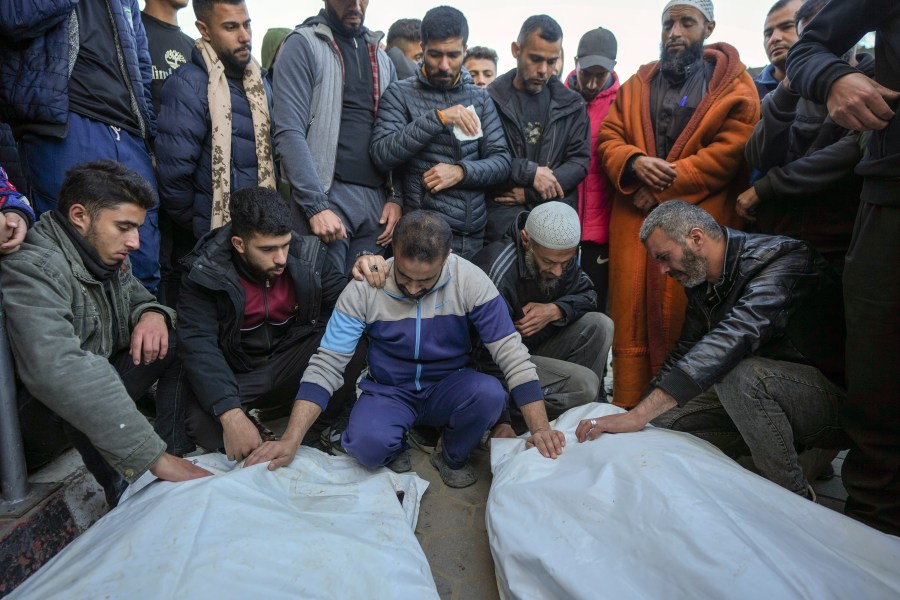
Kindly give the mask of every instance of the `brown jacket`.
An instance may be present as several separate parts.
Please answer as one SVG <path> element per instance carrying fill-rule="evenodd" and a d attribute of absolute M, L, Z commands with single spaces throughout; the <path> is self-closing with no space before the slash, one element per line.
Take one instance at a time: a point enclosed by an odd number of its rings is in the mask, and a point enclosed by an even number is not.
<path fill-rule="evenodd" d="M 622 86 L 600 133 L 598 150 L 604 168 L 617 190 L 612 212 L 610 242 L 610 314 L 616 325 L 613 347 L 615 377 L 614 401 L 621 406 L 633 406 L 679 337 L 686 304 L 685 292 L 676 281 L 665 277 L 647 255 L 638 234 L 644 215 L 634 207 L 631 197 L 640 185 L 623 185 L 623 175 L 630 158 L 639 154 L 656 157 L 655 139 L 650 113 L 650 83 L 659 70 L 657 61 L 643 66 Z M 667 159 L 676 165 L 677 178 L 671 187 L 655 196 L 659 202 L 678 199 L 701 205 L 723 225 L 735 227 L 734 200 L 747 186 L 749 179 L 743 156 L 744 146 L 761 114 L 755 85 L 740 60 L 737 50 L 728 44 L 718 43 L 706 46 L 703 57 L 715 65 L 707 93 L 675 143 Z"/>

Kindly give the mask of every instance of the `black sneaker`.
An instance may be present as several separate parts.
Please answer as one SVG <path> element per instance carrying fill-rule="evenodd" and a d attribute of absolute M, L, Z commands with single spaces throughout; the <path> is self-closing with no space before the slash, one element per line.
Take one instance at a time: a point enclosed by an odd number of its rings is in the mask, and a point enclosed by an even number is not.
<path fill-rule="evenodd" d="M 411 461 L 408 448 L 404 448 L 394 456 L 391 462 L 386 465 L 389 469 L 396 473 L 403 473 L 411 471 Z"/>
<path fill-rule="evenodd" d="M 261 422 L 256 416 L 247 411 L 246 415 L 256 428 L 260 435 L 263 442 L 268 441 L 278 441 L 278 436 L 264 425 Z"/>
<path fill-rule="evenodd" d="M 451 468 L 446 462 L 441 451 L 434 451 L 430 457 L 430 462 L 438 471 L 445 485 L 454 488 L 464 488 L 472 485 L 477 482 L 477 477 L 471 466 L 467 463 L 457 469 Z"/>
<path fill-rule="evenodd" d="M 336 457 L 339 454 L 347 454 L 341 443 L 341 438 L 346 424 L 337 423 L 327 427 L 322 431 L 320 439 L 325 450 Z"/>

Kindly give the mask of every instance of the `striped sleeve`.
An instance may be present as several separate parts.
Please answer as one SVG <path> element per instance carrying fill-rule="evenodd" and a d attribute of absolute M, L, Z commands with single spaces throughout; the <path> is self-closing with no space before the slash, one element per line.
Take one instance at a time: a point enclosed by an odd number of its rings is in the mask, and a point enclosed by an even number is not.
<path fill-rule="evenodd" d="M 333 393 L 342 386 L 344 370 L 351 359 L 366 328 L 365 314 L 366 298 L 366 285 L 353 281 L 345 289 L 339 297 L 334 311 L 326 326 L 326 330 L 317 353 L 310 358 L 309 364 L 302 377 L 296 400 L 310 400 L 324 409 Z"/>

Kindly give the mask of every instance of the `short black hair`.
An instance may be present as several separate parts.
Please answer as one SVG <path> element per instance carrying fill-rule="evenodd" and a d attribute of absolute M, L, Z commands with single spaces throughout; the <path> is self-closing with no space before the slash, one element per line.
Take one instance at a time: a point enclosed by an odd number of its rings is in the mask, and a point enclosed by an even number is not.
<path fill-rule="evenodd" d="M 828 0 L 805 0 L 795 14 L 795 20 L 798 25 L 802 22 L 813 18 L 828 2 Z"/>
<path fill-rule="evenodd" d="M 251 186 L 236 191 L 231 195 L 229 206 L 232 230 L 233 235 L 240 237 L 246 240 L 258 235 L 268 235 L 273 236 L 286 234 L 292 232 L 292 219 L 289 207 L 283 198 L 277 191 L 259 186 Z"/>
<path fill-rule="evenodd" d="M 429 10 L 423 18 L 421 28 L 421 41 L 424 46 L 431 40 L 444 40 L 457 37 L 462 38 L 463 44 L 467 44 L 469 30 L 467 21 L 463 13 L 455 8 L 447 6 L 439 6 Z"/>
<path fill-rule="evenodd" d="M 767 13 L 767 17 L 772 15 L 774 12 L 783 8 L 794 0 L 777 0 L 771 7 Z"/>
<path fill-rule="evenodd" d="M 538 33 L 539 37 L 548 42 L 553 43 L 561 40 L 563 35 L 562 30 L 558 22 L 548 15 L 543 14 L 530 16 L 523 24 L 518 35 L 517 40 L 518 45 L 522 47 L 532 33 Z"/>
<path fill-rule="evenodd" d="M 213 4 L 229 4 L 233 5 L 244 4 L 246 0 L 192 0 L 192 6 L 196 19 L 204 23 L 208 24 L 208 20 L 213 10 Z"/>
<path fill-rule="evenodd" d="M 84 206 L 89 216 L 95 218 L 103 209 L 114 209 L 125 203 L 134 204 L 145 210 L 153 208 L 156 203 L 156 196 L 151 186 L 141 175 L 118 162 L 107 160 L 78 164 L 67 171 L 58 195 L 57 210 L 67 218 L 70 208 L 77 203 Z"/>
<path fill-rule="evenodd" d="M 386 43 L 387 48 L 392 48 L 397 40 L 404 40 L 410 42 L 417 42 L 421 41 L 421 26 L 422 22 L 420 19 L 408 18 L 400 19 L 393 23 L 389 29 L 387 34 Z"/>
<path fill-rule="evenodd" d="M 492 61 L 496 67 L 498 63 L 498 55 L 496 51 L 490 48 L 482 46 L 475 46 L 468 49 L 465 55 L 463 62 L 464 63 L 473 58 L 475 59 L 488 60 Z"/>
<path fill-rule="evenodd" d="M 395 255 L 400 255 L 407 259 L 430 263 L 440 259 L 445 259 L 450 252 L 452 236 L 452 232 L 447 222 L 436 212 L 425 210 L 416 210 L 402 216 L 394 228 L 392 244 Z"/>

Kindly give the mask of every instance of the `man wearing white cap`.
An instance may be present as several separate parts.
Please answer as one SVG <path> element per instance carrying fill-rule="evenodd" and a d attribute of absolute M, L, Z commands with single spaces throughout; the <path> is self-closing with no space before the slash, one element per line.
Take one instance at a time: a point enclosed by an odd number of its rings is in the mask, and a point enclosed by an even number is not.
<path fill-rule="evenodd" d="M 760 115 L 757 91 L 736 49 L 725 43 L 703 44 L 716 28 L 711 0 L 671 0 L 663 10 L 660 60 L 641 67 L 620 89 L 599 136 L 599 152 L 604 169 L 616 189 L 610 224 L 610 291 L 609 314 L 617 324 L 613 346 L 615 378 L 614 398 L 617 405 L 632 407 L 677 340 L 685 314 L 686 298 L 680 286 L 654 270 L 637 236 L 643 217 L 658 204 L 677 198 L 702 206 L 722 225 L 737 226 L 733 202 L 749 180 L 742 151 Z"/>
<path fill-rule="evenodd" d="M 577 211 L 563 202 L 549 201 L 518 215 L 509 239 L 487 245 L 472 260 L 486 272 L 505 300 L 516 328 L 532 357 L 544 395 L 548 417 L 555 418 L 570 408 L 606 398 L 601 383 L 612 339 L 613 323 L 607 316 L 597 311 L 596 296 L 591 280 L 581 269 L 579 260 L 580 224 Z M 474 358 L 477 369 L 502 377 L 483 345 L 475 350 Z M 509 411 L 504 411 L 491 437 L 513 437 Z"/>

